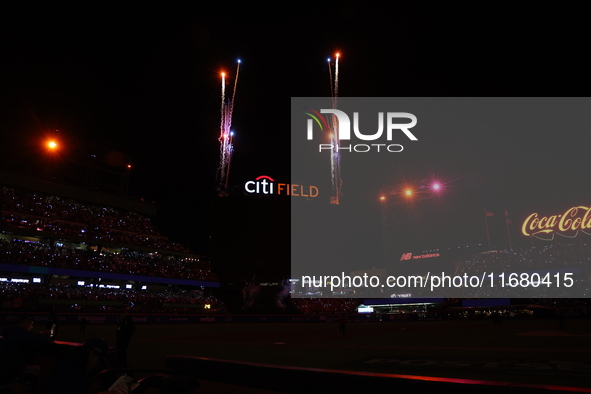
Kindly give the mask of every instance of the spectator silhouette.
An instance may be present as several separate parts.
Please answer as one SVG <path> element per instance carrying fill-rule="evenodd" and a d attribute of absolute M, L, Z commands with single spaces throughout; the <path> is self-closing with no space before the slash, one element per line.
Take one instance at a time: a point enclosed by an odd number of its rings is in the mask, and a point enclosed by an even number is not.
<path fill-rule="evenodd" d="M 0 339 L 0 386 L 14 382 L 17 377 L 24 372 L 26 367 L 34 364 L 36 354 L 39 353 L 51 354 L 54 350 L 54 344 L 49 335 L 47 330 L 37 333 L 32 332 L 34 324 L 34 319 L 30 316 L 22 316 L 16 324 L 5 328 L 0 335 L 3 339 Z"/>
<path fill-rule="evenodd" d="M 347 315 L 343 312 L 339 317 L 339 334 L 340 332 L 343 337 L 345 335 L 345 331 L 347 320 Z"/>
<path fill-rule="evenodd" d="M 0 394 L 32 394 L 37 393 L 38 377 L 40 371 L 40 367 L 36 365 L 32 365 L 26 367 L 25 371 L 18 375 L 15 381 L 7 385 L 0 387 Z"/>
<path fill-rule="evenodd" d="M 135 325 L 133 321 L 129 315 L 125 311 L 120 318 L 118 324 L 117 332 L 116 336 L 117 360 L 118 360 L 117 365 L 119 367 L 127 367 L 127 352 L 131 339 L 135 332 Z"/>
<path fill-rule="evenodd" d="M 565 325 L 565 314 L 563 310 L 560 310 L 558 315 L 559 323 L 559 330 L 566 330 Z"/>
<path fill-rule="evenodd" d="M 85 333 L 85 331 L 87 320 L 85 316 L 81 316 L 81 318 L 79 320 L 80 327 L 79 332 L 81 333 Z"/>
<path fill-rule="evenodd" d="M 92 338 L 88 340 L 72 354 L 60 359 L 52 371 L 46 383 L 45 394 L 81 394 L 86 393 L 93 380 L 98 374 L 109 366 L 107 358 L 109 347 L 105 341 L 99 338 Z"/>

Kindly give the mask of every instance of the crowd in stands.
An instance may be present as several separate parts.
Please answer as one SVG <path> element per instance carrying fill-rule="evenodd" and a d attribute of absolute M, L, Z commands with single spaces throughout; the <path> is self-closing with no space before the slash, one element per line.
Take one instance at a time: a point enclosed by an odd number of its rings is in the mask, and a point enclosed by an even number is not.
<path fill-rule="evenodd" d="M 81 286 L 76 286 L 61 284 L 17 283 L 5 282 L 0 285 L 0 311 L 11 311 L 46 312 L 49 308 L 61 313 L 117 313 L 125 308 L 129 313 L 140 314 L 163 313 L 224 313 L 225 308 L 224 302 L 200 289 L 196 290 L 181 289 L 160 291 Z M 358 306 L 362 303 L 363 299 L 349 298 L 312 298 L 308 299 L 298 298 L 291 298 L 291 302 L 296 308 L 298 312 L 304 314 L 357 313 Z M 66 304 L 59 302 L 53 304 L 49 300 L 69 300 Z M 209 304 L 207 310 L 198 306 Z M 15 299 L 18 300 L 18 309 L 14 307 Z M 197 307 L 187 308 L 185 304 L 191 304 Z M 44 300 L 41 304 L 40 299 Z"/>
<path fill-rule="evenodd" d="M 334 299 L 328 298 L 292 298 L 291 303 L 302 313 L 309 314 L 352 313 L 357 313 L 358 306 L 363 303 L 363 299 L 355 298 L 338 298 Z M 589 303 L 589 299 L 575 298 L 532 298 L 530 299 L 513 299 L 511 304 L 518 305 L 532 305 L 550 308 L 561 308 L 586 307 Z M 445 298 L 442 304 L 442 308 L 458 307 L 462 306 L 462 298 Z"/>
<path fill-rule="evenodd" d="M 8 186 L 1 186 L 0 201 L 0 226 L 4 229 L 25 229 L 41 236 L 50 234 L 69 239 L 74 247 L 46 239 L 42 242 L 24 242 L 17 239 L 0 238 L 0 263 L 148 276 L 210 281 L 217 281 L 216 276 L 203 264 L 198 264 L 195 258 L 179 257 L 177 252 L 191 253 L 188 248 L 170 241 L 158 231 L 148 218 L 138 213 L 119 211 L 115 209 L 51 195 L 18 189 Z M 544 243 L 538 242 L 527 247 L 471 255 L 455 263 L 456 269 L 450 276 L 478 275 L 484 273 L 506 274 L 547 270 L 561 270 L 575 268 L 577 273 L 589 273 L 588 266 L 591 259 L 591 243 L 584 242 L 582 233 L 578 239 L 560 239 Z M 301 313 L 356 312 L 361 298 L 312 298 L 308 299 L 292 299 L 293 303 Z M 514 287 L 484 286 L 480 288 L 469 287 L 455 288 L 454 296 L 466 298 L 514 297 Z M 147 293 L 134 293 L 130 290 L 92 289 L 91 298 L 95 295 L 107 299 L 131 297 L 146 303 Z M 535 289 L 536 296 L 548 299 L 563 299 L 572 295 L 567 288 L 555 286 L 540 286 Z M 397 292 L 407 292 L 414 297 L 430 297 L 432 293 L 429 288 L 414 287 L 410 288 L 397 288 Z M 66 294 L 90 291 L 86 288 L 67 289 Z M 151 252 L 137 250 L 132 246 L 141 246 L 149 248 Z M 83 241 L 94 247 L 79 247 Z M 161 298 L 167 296 L 159 292 L 158 301 L 163 302 Z M 180 295 L 176 294 L 172 298 L 179 299 Z"/>
<path fill-rule="evenodd" d="M 100 313 L 117 313 L 124 309 L 131 313 L 141 314 L 158 313 L 201 313 L 205 312 L 214 313 L 223 309 L 224 304 L 214 296 L 208 295 L 202 290 L 189 290 L 183 289 L 160 291 L 73 286 L 62 284 L 53 284 L 49 286 L 42 284 L 20 283 L 1 283 L 0 288 L 0 310 L 7 311 L 45 312 L 50 307 L 57 312 Z M 59 303 L 53 304 L 48 300 L 67 300 L 71 301 L 65 304 Z M 197 307 L 189 308 L 186 304 L 210 306 L 206 309 Z M 14 305 L 14 299 L 18 299 L 18 309 Z M 101 305 L 100 300 L 106 304 Z M 40 299 L 45 300 L 40 303 Z M 91 301 L 100 301 L 95 303 Z"/>
<path fill-rule="evenodd" d="M 114 253 L 104 250 L 99 251 L 91 249 L 84 250 L 71 248 L 64 246 L 52 246 L 39 243 L 28 243 L 15 240 L 9 241 L 0 239 L 0 261 L 9 264 L 50 267 L 92 271 L 109 272 L 137 275 L 211 281 L 216 281 L 215 275 L 208 270 L 193 269 L 188 266 L 194 259 L 156 253 L 147 253 L 135 251 L 125 251 L 121 253 Z"/>
<path fill-rule="evenodd" d="M 446 276 L 451 277 L 469 278 L 475 276 L 481 278 L 484 274 L 486 279 L 482 286 L 466 285 L 454 286 L 444 293 L 462 298 L 521 298 L 532 297 L 549 298 L 571 298 L 575 296 L 591 295 L 590 291 L 585 284 L 586 277 L 591 271 L 591 244 L 580 239 L 564 240 L 533 244 L 529 247 L 525 247 L 474 254 L 454 262 L 456 268 L 455 272 L 445 272 Z M 428 286 L 398 287 L 397 292 L 407 292 L 414 297 L 434 297 L 429 285 Z M 533 286 L 528 282 L 529 278 L 540 280 Z M 564 286 L 570 283 L 572 277 L 572 286 Z M 556 285 L 559 280 L 561 285 Z"/>
<path fill-rule="evenodd" d="M 582 244 L 577 240 L 577 242 L 549 242 L 543 245 L 536 245 L 529 248 L 523 248 L 512 250 L 503 250 L 492 253 L 482 253 L 471 256 L 463 261 L 460 270 L 455 274 L 475 274 L 485 272 L 521 272 L 544 269 L 544 270 L 566 268 L 581 267 L 585 264 L 589 263 L 591 256 L 591 244 L 586 243 Z"/>
<path fill-rule="evenodd" d="M 357 313 L 358 306 L 362 303 L 363 299 L 355 298 L 292 298 L 291 301 L 296 307 L 298 311 L 305 314 L 326 313 L 340 313 L 344 312 L 349 313 Z"/>
<path fill-rule="evenodd" d="M 543 306 L 549 308 L 568 308 L 586 306 L 591 304 L 590 300 L 585 298 L 530 298 L 528 299 L 517 299 L 513 301 L 517 304 L 530 305 L 534 305 Z"/>
<path fill-rule="evenodd" d="M 41 234 L 55 234 L 127 245 L 138 245 L 160 250 L 185 252 L 190 253 L 189 249 L 182 245 L 170 241 L 158 231 L 148 218 L 138 213 L 130 212 L 121 212 L 112 208 L 83 203 L 77 201 L 56 196 L 24 191 L 3 185 L 0 197 L 0 224 L 8 227 L 21 228 L 35 231 Z"/>

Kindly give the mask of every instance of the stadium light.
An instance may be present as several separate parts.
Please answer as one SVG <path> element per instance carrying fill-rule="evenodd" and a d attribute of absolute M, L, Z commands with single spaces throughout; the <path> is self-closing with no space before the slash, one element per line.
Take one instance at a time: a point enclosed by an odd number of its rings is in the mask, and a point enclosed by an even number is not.
<path fill-rule="evenodd" d="M 52 151 L 56 151 L 59 147 L 59 145 L 57 141 L 53 139 L 51 139 L 45 142 L 47 143 L 45 144 L 48 150 Z"/>
<path fill-rule="evenodd" d="M 413 204 L 434 198 L 439 199 L 447 190 L 446 184 L 436 179 L 432 179 L 425 178 L 420 181 L 405 181 L 397 186 L 392 187 L 382 188 L 378 197 L 380 202 L 384 203 L 388 202 L 391 203 L 395 202 L 409 204 Z M 396 197 L 393 201 L 391 196 Z"/>

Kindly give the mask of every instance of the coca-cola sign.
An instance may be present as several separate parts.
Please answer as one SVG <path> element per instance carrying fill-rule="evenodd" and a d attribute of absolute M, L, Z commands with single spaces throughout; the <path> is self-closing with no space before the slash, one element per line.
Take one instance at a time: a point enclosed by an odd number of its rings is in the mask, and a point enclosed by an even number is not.
<path fill-rule="evenodd" d="M 526 236 L 534 236 L 543 234 L 550 235 L 556 232 L 561 234 L 566 233 L 572 233 L 580 230 L 591 229 L 591 207 L 581 206 L 576 206 L 568 209 L 563 214 L 547 216 L 541 216 L 537 213 L 533 213 L 526 218 L 522 225 L 522 234 Z"/>

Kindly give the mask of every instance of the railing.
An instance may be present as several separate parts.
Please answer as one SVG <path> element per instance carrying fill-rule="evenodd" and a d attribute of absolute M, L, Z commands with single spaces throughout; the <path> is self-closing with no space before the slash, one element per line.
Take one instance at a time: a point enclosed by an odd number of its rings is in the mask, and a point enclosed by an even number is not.
<path fill-rule="evenodd" d="M 167 357 L 166 364 L 173 374 L 194 376 L 199 379 L 247 387 L 276 391 L 283 393 L 342 393 L 357 392 L 361 393 L 376 392 L 405 392 L 412 393 L 419 392 L 464 394 L 532 393 L 591 393 L 591 388 L 583 388 L 560 386 L 515 383 L 511 382 L 445 378 L 439 377 L 364 372 L 272 365 L 247 362 L 241 362 L 190 356 L 175 355 Z"/>

